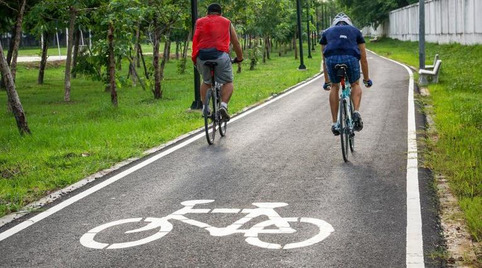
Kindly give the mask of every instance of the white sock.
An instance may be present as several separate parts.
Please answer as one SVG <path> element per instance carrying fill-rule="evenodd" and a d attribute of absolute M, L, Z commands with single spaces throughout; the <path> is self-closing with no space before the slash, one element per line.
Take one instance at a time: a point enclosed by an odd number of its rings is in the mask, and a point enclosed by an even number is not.
<path fill-rule="evenodd" d="M 226 110 L 228 108 L 228 104 L 224 102 L 221 102 L 221 106 L 225 108 Z"/>
<path fill-rule="evenodd" d="M 354 110 L 354 113 L 359 113 L 359 111 L 358 110 Z"/>

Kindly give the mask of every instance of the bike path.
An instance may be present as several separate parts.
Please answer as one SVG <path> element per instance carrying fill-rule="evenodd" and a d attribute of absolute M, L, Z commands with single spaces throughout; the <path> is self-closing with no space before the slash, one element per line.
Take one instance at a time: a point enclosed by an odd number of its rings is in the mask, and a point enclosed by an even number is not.
<path fill-rule="evenodd" d="M 364 89 L 361 112 L 365 123 L 363 131 L 356 134 L 356 153 L 350 156 L 350 163 L 343 163 L 339 139 L 331 134 L 328 94 L 321 89 L 323 79 L 319 78 L 278 100 L 229 124 L 227 136 L 216 140 L 215 145 L 208 146 L 204 136 L 136 171 L 0 242 L 0 267 L 406 267 L 406 236 L 407 214 L 406 208 L 407 124 L 408 74 L 403 67 L 370 54 L 369 62 L 374 86 L 370 89 Z M 335 230 L 326 239 L 315 244 L 295 249 L 268 249 L 248 244 L 242 233 L 226 236 L 211 236 L 207 230 L 171 219 L 173 229 L 162 238 L 143 245 L 121 249 L 94 249 L 83 246 L 79 239 L 90 230 L 103 224 L 129 218 L 164 217 L 182 208 L 181 201 L 215 199 L 215 201 L 195 208 L 255 209 L 254 202 L 283 202 L 289 205 L 275 209 L 281 217 L 299 217 L 319 219 L 328 222 Z M 320 231 L 315 225 L 308 223 L 295 223 L 296 234 L 258 234 L 260 240 L 277 244 L 295 243 L 309 239 Z M 99 241 L 126 242 L 139 240 L 156 232 L 126 234 L 122 233 L 143 226 L 133 224 L 112 228 L 95 236 Z M 184 216 L 217 227 L 227 227 L 245 215 L 241 213 L 198 213 Z M 424 225 L 424 249 L 427 254 L 433 251 L 437 236 L 435 227 Z M 428 190 L 421 192 L 423 217 L 434 223 Z M 269 218 L 263 216 L 252 220 L 242 227 L 248 229 Z M 426 266 L 439 267 L 426 257 Z M 83 188 L 64 199 L 73 198 Z"/>

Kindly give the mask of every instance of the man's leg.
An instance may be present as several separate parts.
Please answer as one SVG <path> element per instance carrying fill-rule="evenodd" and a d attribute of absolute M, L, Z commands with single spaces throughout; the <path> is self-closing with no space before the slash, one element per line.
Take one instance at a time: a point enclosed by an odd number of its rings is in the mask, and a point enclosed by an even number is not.
<path fill-rule="evenodd" d="M 331 87 L 329 99 L 330 101 L 330 105 L 332 117 L 332 122 L 335 123 L 337 122 L 337 118 L 339 103 L 339 90 L 340 84 L 338 83 L 336 84 L 332 84 Z"/>
<path fill-rule="evenodd" d="M 234 87 L 232 82 L 231 82 L 224 84 L 221 89 L 221 105 L 220 112 L 222 116 L 223 120 L 228 121 L 230 120 L 230 116 L 227 110 L 227 105 L 229 102 L 233 92 Z"/>
<path fill-rule="evenodd" d="M 361 86 L 359 85 L 359 81 L 357 81 L 351 84 L 352 89 L 351 94 L 351 98 L 353 102 L 354 106 L 354 110 L 357 111 L 359 110 L 361 101 L 362 93 Z"/>
<path fill-rule="evenodd" d="M 361 131 L 363 128 L 363 121 L 359 112 L 362 94 L 361 86 L 359 85 L 359 81 L 356 82 L 351 84 L 352 87 L 351 98 L 353 102 L 354 108 L 353 120 L 355 124 L 354 129 L 357 131 Z"/>
<path fill-rule="evenodd" d="M 211 87 L 211 84 L 207 84 L 203 82 L 204 83 L 201 83 L 200 91 L 200 95 L 203 105 L 204 103 L 204 101 L 207 90 Z"/>
<path fill-rule="evenodd" d="M 231 97 L 233 93 L 234 87 L 232 82 L 231 82 L 224 84 L 222 87 L 221 96 L 222 102 L 227 103 L 225 104 L 229 103 Z"/>

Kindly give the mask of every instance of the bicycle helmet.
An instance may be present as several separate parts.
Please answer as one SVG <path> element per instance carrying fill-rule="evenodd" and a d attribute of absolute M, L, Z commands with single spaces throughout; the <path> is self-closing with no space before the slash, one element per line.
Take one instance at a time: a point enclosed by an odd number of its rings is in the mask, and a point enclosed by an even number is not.
<path fill-rule="evenodd" d="M 354 26 L 353 25 L 351 19 L 345 14 L 342 12 L 340 13 L 338 13 L 333 20 L 332 26 L 335 26 L 342 22 L 348 25 Z"/>

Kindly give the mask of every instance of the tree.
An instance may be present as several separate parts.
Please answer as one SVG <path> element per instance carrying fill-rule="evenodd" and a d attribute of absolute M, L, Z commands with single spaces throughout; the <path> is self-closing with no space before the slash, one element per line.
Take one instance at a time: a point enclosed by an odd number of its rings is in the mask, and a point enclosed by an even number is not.
<path fill-rule="evenodd" d="M 162 82 L 164 74 L 164 69 L 166 58 L 164 56 L 160 65 L 159 63 L 160 57 L 159 51 L 161 38 L 164 36 L 164 38 L 169 36 L 172 30 L 172 28 L 177 22 L 185 20 L 188 15 L 189 5 L 189 1 L 185 0 L 149 0 L 148 18 L 152 19 L 152 28 L 154 34 L 153 49 L 154 83 L 154 88 L 153 93 L 155 99 L 161 99 L 163 94 L 162 87 Z"/>
<path fill-rule="evenodd" d="M 13 77 L 4 55 L 3 48 L 0 42 L 0 71 L 5 82 L 7 91 L 8 98 L 11 105 L 12 111 L 16 120 L 18 129 L 21 135 L 28 134 L 32 134 L 28 126 L 24 110 L 19 97 L 15 88 L 15 85 Z"/>
<path fill-rule="evenodd" d="M 39 37 L 43 40 L 42 44 L 41 53 L 41 61 L 40 61 L 38 78 L 37 80 L 38 84 L 43 84 L 44 80 L 44 75 L 47 61 L 48 53 L 49 40 L 55 33 L 55 23 L 59 16 L 58 12 L 58 8 L 49 1 L 41 1 L 31 8 L 29 12 L 27 13 L 25 18 L 24 27 L 27 31 L 35 36 Z"/>

